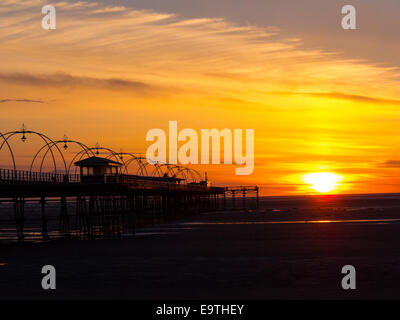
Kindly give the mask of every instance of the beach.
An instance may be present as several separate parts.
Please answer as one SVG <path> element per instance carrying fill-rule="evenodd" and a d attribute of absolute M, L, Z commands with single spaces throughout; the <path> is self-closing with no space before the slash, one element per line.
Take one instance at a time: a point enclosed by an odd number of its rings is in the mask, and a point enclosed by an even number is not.
<path fill-rule="evenodd" d="M 123 238 L 91 241 L 61 240 L 48 243 L 0 243 L 0 299 L 221 299 L 395 299 L 400 297 L 400 198 L 397 194 L 376 196 L 350 196 L 261 198 L 259 210 L 246 210 L 228 211 L 192 216 L 138 229 L 136 235 Z M 57 273 L 57 290 L 42 290 L 41 285 L 41 269 L 43 265 L 54 265 Z M 341 286 L 343 265 L 353 265 L 357 273 L 357 290 L 344 290 Z"/>

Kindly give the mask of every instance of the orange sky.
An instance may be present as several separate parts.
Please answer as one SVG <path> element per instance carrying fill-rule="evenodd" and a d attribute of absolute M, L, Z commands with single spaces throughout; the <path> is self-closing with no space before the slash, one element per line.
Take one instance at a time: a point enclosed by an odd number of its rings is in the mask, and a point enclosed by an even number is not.
<path fill-rule="evenodd" d="M 400 84 L 399 71 L 396 67 L 348 57 L 334 51 L 307 49 L 304 39 L 280 37 L 278 28 L 239 24 L 222 18 L 184 18 L 177 14 L 100 4 L 95 2 L 53 2 L 57 10 L 57 30 L 42 31 L 40 8 L 47 3 L 40 0 L 5 0 L 0 3 L 0 84 L 1 132 L 19 129 L 23 122 L 30 129 L 44 132 L 58 140 L 65 134 L 89 145 L 100 144 L 118 150 L 144 152 L 149 144 L 145 140 L 146 132 L 153 128 L 168 129 L 168 120 L 177 120 L 179 128 L 255 129 L 255 170 L 251 176 L 235 176 L 234 165 L 201 166 L 217 184 L 259 184 L 264 195 L 300 194 L 313 192 L 300 177 L 307 173 L 325 171 L 339 174 L 345 177 L 335 192 L 350 193 L 400 192 L 399 120 L 400 94 L 398 89 Z M 7 154 L 1 151 L 0 158 L 3 164 Z M 11 101 L 20 99 L 33 100 L 37 102 Z"/>

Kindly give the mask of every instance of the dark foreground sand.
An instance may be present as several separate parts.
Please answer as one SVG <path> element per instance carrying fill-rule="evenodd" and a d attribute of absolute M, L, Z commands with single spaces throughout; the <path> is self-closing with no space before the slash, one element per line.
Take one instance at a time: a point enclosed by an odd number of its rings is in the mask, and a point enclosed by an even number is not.
<path fill-rule="evenodd" d="M 134 238 L 115 240 L 56 242 L 48 244 L 5 245 L 0 245 L 0 299 L 48 298 L 93 299 L 235 299 L 357 299 L 400 298 L 400 220 L 382 221 L 314 223 L 268 223 L 272 221 L 295 221 L 312 220 L 375 219 L 400 218 L 400 212 L 393 206 L 382 210 L 368 208 L 350 213 L 344 210 L 330 209 L 300 210 L 296 208 L 284 209 L 280 212 L 272 212 L 271 208 L 257 212 L 221 213 L 217 215 L 205 215 L 140 230 Z M 46 264 L 55 265 L 57 272 L 57 289 L 53 291 L 41 290 L 41 267 Z M 341 267 L 348 264 L 355 265 L 357 272 L 357 290 L 345 291 L 341 288 Z"/>

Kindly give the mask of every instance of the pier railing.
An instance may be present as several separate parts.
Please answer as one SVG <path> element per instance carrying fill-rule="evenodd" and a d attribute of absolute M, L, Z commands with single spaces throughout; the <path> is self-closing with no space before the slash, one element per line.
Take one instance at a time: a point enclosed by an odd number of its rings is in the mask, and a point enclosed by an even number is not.
<path fill-rule="evenodd" d="M 0 184 L 20 184 L 43 183 L 55 184 L 58 183 L 75 183 L 80 182 L 80 175 L 68 175 L 59 173 L 43 172 L 37 172 L 17 170 L 5 169 L 0 169 Z"/>
<path fill-rule="evenodd" d="M 171 191 L 175 190 L 184 191 L 191 191 L 195 192 L 200 191 L 210 191 L 211 187 L 197 183 L 182 183 L 182 184 L 159 180 L 154 177 L 145 177 L 134 175 L 119 174 L 121 175 L 105 175 L 104 183 L 109 184 L 117 184 L 126 185 L 140 189 L 150 189 L 167 190 Z M 212 187 L 213 191 L 217 193 L 223 193 L 225 188 L 218 187 Z"/>

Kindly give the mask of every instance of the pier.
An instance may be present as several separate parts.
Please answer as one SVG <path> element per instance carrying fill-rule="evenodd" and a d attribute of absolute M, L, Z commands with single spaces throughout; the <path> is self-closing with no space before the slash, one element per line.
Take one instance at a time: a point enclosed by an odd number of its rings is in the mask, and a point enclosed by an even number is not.
<path fill-rule="evenodd" d="M 258 204 L 258 186 L 224 187 L 214 186 L 199 172 L 191 168 L 166 163 L 152 162 L 138 154 L 114 151 L 100 146 L 89 147 L 82 143 L 66 138 L 56 141 L 39 132 L 27 131 L 24 126 L 21 130 L 0 134 L 0 163 L 6 163 L 4 157 L 8 154 L 9 168 L 0 168 L 0 240 L 35 241 L 47 241 L 60 238 L 67 239 L 92 239 L 108 237 L 121 237 L 134 234 L 136 226 L 142 226 L 190 215 L 236 209 L 256 208 Z M 32 157 L 29 170 L 19 170 L 12 142 L 20 138 L 24 144 L 30 135 L 39 137 L 43 143 Z M 78 151 L 69 152 L 69 145 L 77 145 Z M 46 168 L 45 163 L 51 163 L 52 169 Z"/>

